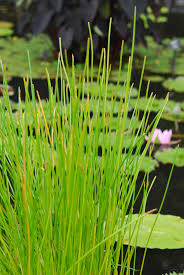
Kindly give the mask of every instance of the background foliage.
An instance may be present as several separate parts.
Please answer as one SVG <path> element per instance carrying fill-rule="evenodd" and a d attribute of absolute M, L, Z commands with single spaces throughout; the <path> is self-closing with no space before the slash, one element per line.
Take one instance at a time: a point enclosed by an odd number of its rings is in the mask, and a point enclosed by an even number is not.
<path fill-rule="evenodd" d="M 164 4 L 170 9 L 173 1 L 159 0 L 131 0 L 133 1 L 125 0 L 48 0 L 9 0 L 15 3 L 17 14 L 17 34 L 22 35 L 31 34 L 36 35 L 42 32 L 48 32 L 52 38 L 55 45 L 58 46 L 58 38 L 62 36 L 62 45 L 64 49 L 71 50 L 78 60 L 82 60 L 85 54 L 86 42 L 88 35 L 87 23 L 90 22 L 92 25 L 92 31 L 95 54 L 98 59 L 98 53 L 100 48 L 106 46 L 107 32 L 110 17 L 113 17 L 112 34 L 112 45 L 114 45 L 114 51 L 113 55 L 116 55 L 116 48 L 118 54 L 120 48 L 121 40 L 131 37 L 132 31 L 131 23 L 133 19 L 133 12 L 135 4 L 137 8 L 136 40 L 144 39 L 145 32 L 153 34 L 158 41 L 159 37 L 157 34 L 159 21 L 155 19 L 161 15 L 161 8 Z M 139 16 L 143 14 L 145 16 Z"/>

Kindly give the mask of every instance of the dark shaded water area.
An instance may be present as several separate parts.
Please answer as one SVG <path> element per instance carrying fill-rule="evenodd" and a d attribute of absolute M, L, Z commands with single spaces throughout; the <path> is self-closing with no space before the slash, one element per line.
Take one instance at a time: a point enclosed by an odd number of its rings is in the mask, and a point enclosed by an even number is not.
<path fill-rule="evenodd" d="M 166 250 L 156 249 L 148 249 L 143 271 L 143 275 L 153 275 L 169 273 L 173 271 L 178 272 L 184 272 L 184 249 L 171 250 L 167 249 Z M 169 188 L 161 213 L 164 214 L 170 214 L 184 218 L 184 167 L 175 167 L 173 171 Z M 153 186 L 148 199 L 146 210 L 159 209 L 161 203 L 172 166 L 159 163 L 159 167 L 154 172 L 150 173 L 150 182 L 156 175 L 156 180 Z M 9 84 L 13 87 L 16 92 L 11 98 L 12 100 L 17 101 L 18 99 L 18 86 L 21 90 L 21 96 L 24 101 L 25 96 L 23 80 L 20 78 L 12 78 Z M 48 88 L 46 80 L 37 79 L 33 80 L 35 90 L 39 90 L 40 97 L 44 99 L 48 98 Z M 163 88 L 159 83 L 151 83 L 149 91 L 156 95 L 157 98 L 162 98 L 166 96 L 168 91 Z M 174 123 L 173 122 L 161 119 L 158 126 L 161 130 L 168 129 L 173 129 L 174 134 L 176 132 Z M 136 268 L 138 271 L 134 274 L 139 274 L 139 269 L 141 265 L 144 252 L 143 248 L 137 248 Z M 184 95 L 175 93 L 170 93 L 170 98 L 177 101 L 184 101 Z M 133 74 L 133 81 L 138 88 L 140 72 Z M 141 96 L 145 95 L 147 85 L 147 81 L 143 81 Z M 142 182 L 144 174 L 140 173 L 137 183 L 137 190 Z M 141 203 L 141 199 L 135 204 L 134 212 L 138 213 Z M 184 123 L 179 123 L 179 133 L 184 135 Z M 150 121 L 154 118 L 155 114 L 151 112 Z M 54 87 L 54 79 L 50 82 Z M 183 142 L 179 145 L 183 147 Z"/>

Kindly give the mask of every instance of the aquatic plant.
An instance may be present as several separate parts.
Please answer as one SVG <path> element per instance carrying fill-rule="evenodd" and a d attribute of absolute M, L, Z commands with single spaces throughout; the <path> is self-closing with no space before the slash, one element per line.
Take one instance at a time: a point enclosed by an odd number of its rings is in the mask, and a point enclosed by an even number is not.
<path fill-rule="evenodd" d="M 183 122 L 184 120 L 184 105 L 182 102 L 178 102 L 171 100 L 169 100 L 162 114 L 162 118 L 166 120 L 172 121 Z M 150 111 L 151 111 L 155 113 L 159 112 L 160 108 L 164 102 L 164 99 L 159 99 L 155 98 L 154 101 L 151 102 L 150 107 Z M 139 98 L 139 107 L 138 105 L 139 110 L 144 111 L 145 107 L 146 106 L 148 101 L 146 97 L 145 98 L 144 96 Z M 134 104 L 136 104 L 136 99 L 132 98 L 130 100 L 130 105 L 133 109 Z"/>
<path fill-rule="evenodd" d="M 7 70 L 7 76 L 27 77 L 26 76 L 28 72 L 29 68 L 27 60 L 27 52 L 28 50 L 31 57 L 32 69 L 32 78 L 45 78 L 45 68 L 47 67 L 50 73 L 51 77 L 54 77 L 56 73 L 57 60 L 53 65 L 51 61 L 55 61 L 53 50 L 54 48 L 53 44 L 47 34 L 41 34 L 35 37 L 34 37 L 29 41 L 23 38 L 19 38 L 15 37 L 15 38 L 10 37 L 5 39 L 1 37 L 1 58 L 4 64 L 6 64 Z M 0 72 L 1 74 L 1 67 Z"/>
<path fill-rule="evenodd" d="M 150 215 L 143 217 L 141 223 L 140 228 L 138 225 L 134 226 L 131 225 L 134 232 L 131 241 L 132 246 L 136 239 L 136 245 L 143 248 L 147 246 L 148 248 L 153 249 L 157 248 L 158 249 L 179 249 L 184 247 L 184 220 L 180 217 L 172 215 L 165 215 L 159 214 L 155 223 L 156 218 L 156 214 L 150 214 Z M 138 214 L 134 214 L 132 220 L 136 219 L 135 220 L 135 224 L 136 224 L 136 220 L 138 218 Z M 150 232 L 151 228 L 153 228 L 151 236 L 150 237 Z M 128 237 L 129 231 L 127 231 L 125 236 Z M 125 240 L 125 243 L 129 244 L 129 240 L 127 237 L 127 243 Z"/>
<path fill-rule="evenodd" d="M 158 139 L 159 137 L 160 144 L 169 144 L 171 140 L 172 134 L 172 129 L 168 130 L 164 130 L 162 133 L 161 129 L 158 135 Z"/>
<path fill-rule="evenodd" d="M 93 62 L 93 42 L 90 28 L 90 39 L 87 44 L 87 55 L 83 73 L 76 88 L 74 57 L 72 57 L 72 71 L 68 68 L 67 56 L 64 63 L 60 39 L 60 53 L 58 61 L 55 90 L 52 88 L 48 70 L 47 75 L 49 94 L 48 105 L 42 101 L 32 82 L 31 63 L 28 54 L 29 72 L 30 79 L 24 79 L 26 95 L 24 104 L 19 93 L 18 111 L 14 117 L 7 90 L 6 70 L 2 64 L 4 92 L 4 97 L 0 106 L 0 186 L 1 190 L 0 203 L 0 274 L 7 274 L 111 274 L 124 274 L 135 268 L 136 248 L 137 241 L 131 247 L 131 241 L 134 234 L 135 218 L 133 214 L 134 206 L 138 198 L 142 193 L 142 201 L 136 221 L 141 227 L 141 219 L 153 212 L 145 212 L 147 198 L 154 181 L 150 183 L 148 170 L 150 155 L 147 159 L 147 169 L 140 190 L 136 191 L 136 182 L 142 162 L 148 151 L 151 139 L 166 104 L 167 99 L 149 127 L 147 123 L 149 114 L 149 100 L 138 128 L 136 121 L 139 115 L 138 106 L 145 63 L 144 61 L 137 101 L 132 113 L 131 120 L 127 130 L 127 120 L 131 86 L 131 72 L 132 68 L 135 36 L 135 19 L 132 51 L 129 61 L 128 71 L 124 94 L 120 99 L 123 105 L 119 105 L 117 116 L 116 135 L 112 147 L 111 142 L 113 110 L 118 101 L 112 96 L 110 102 L 112 109 L 107 109 L 110 100 L 107 98 L 108 82 L 110 71 L 110 40 L 111 20 L 109 29 L 107 50 L 102 50 L 97 79 L 95 87 L 100 94 L 91 92 L 91 98 L 88 90 L 93 88 Z M 129 134 L 130 146 L 124 150 L 125 136 Z M 143 139 L 152 126 L 152 130 L 146 146 Z M 127 229 L 129 242 L 127 253 L 123 249 L 123 245 L 127 240 Z M 120 54 L 120 72 L 123 52 L 123 43 Z M 170 179 L 169 177 L 161 207 L 165 197 Z M 49 114 L 49 123 L 45 113 L 46 107 Z M 28 89 L 31 84 L 31 101 Z M 58 84 L 60 75 L 62 85 Z M 92 115 L 90 106 L 94 106 Z M 87 88 L 87 97 L 84 96 Z M 102 143 L 99 149 L 100 139 Z"/>
<path fill-rule="evenodd" d="M 166 79 L 163 83 L 163 86 L 169 90 L 171 90 L 177 92 L 182 92 L 183 94 L 184 90 L 184 78 L 183 76 L 179 76 L 173 79 L 173 78 Z"/>
<path fill-rule="evenodd" d="M 168 274 L 162 274 L 165 275 L 184 275 L 184 273 L 172 272 Z"/>
<path fill-rule="evenodd" d="M 155 141 L 158 137 L 161 131 L 160 129 L 156 128 L 153 134 L 151 139 L 151 143 L 154 143 Z M 147 142 L 150 137 L 150 133 L 147 134 L 149 135 L 145 137 L 145 139 Z"/>
<path fill-rule="evenodd" d="M 175 163 L 175 166 L 182 167 L 184 166 L 184 148 L 165 148 L 165 149 L 161 151 L 157 151 L 154 155 L 155 158 L 159 161 L 165 164 L 171 164 Z"/>
<path fill-rule="evenodd" d="M 156 139 L 158 139 L 159 143 L 162 144 L 170 144 L 172 135 L 172 129 L 168 130 L 161 131 L 163 130 L 156 128 L 153 134 L 151 139 L 151 143 L 155 143 Z M 148 140 L 150 136 L 150 133 L 147 134 L 149 135 L 144 138 L 147 140 Z"/>
<path fill-rule="evenodd" d="M 13 33 L 13 28 L 12 30 L 13 26 L 13 23 L 4 21 L 0 21 L 0 37 L 4 37 L 11 36 Z"/>

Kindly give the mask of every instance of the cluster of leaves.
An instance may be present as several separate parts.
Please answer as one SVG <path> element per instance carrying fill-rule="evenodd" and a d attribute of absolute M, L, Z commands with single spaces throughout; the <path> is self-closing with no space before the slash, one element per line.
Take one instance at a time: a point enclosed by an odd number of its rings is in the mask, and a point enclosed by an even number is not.
<path fill-rule="evenodd" d="M 76 58 L 80 60 L 84 55 L 88 33 L 87 23 L 89 22 L 93 24 L 93 29 L 92 29 L 94 48 L 97 53 L 99 48 L 101 48 L 106 40 L 107 36 L 106 36 L 110 17 L 113 18 L 112 34 L 114 34 L 114 43 L 118 52 L 117 41 L 128 38 L 132 31 L 131 23 L 133 20 L 134 7 L 136 4 L 137 10 L 137 39 L 141 39 L 144 37 L 145 31 L 155 33 L 155 24 L 158 24 L 157 19 L 160 15 L 161 6 L 166 5 L 169 9 L 172 1 L 158 0 L 146 0 L 142 1 L 134 0 L 131 1 L 127 0 L 122 1 L 120 0 L 79 0 L 56 0 L 58 1 L 46 0 L 39 1 L 33 0 L 11 0 L 15 2 L 17 10 L 17 32 L 20 36 L 29 33 L 36 35 L 44 31 L 48 31 L 56 45 L 58 44 L 58 37 L 62 37 L 62 47 L 73 52 L 74 52 Z M 139 16 L 143 14 L 146 16 Z"/>

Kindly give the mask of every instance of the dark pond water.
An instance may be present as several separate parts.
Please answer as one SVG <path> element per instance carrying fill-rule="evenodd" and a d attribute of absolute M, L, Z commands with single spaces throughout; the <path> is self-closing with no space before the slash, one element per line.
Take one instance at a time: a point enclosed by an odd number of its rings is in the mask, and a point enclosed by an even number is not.
<path fill-rule="evenodd" d="M 143 275 L 152 275 L 163 274 L 168 273 L 173 271 L 178 272 L 184 272 L 184 249 L 172 250 L 148 249 L 143 272 Z M 184 167 L 181 168 L 175 167 L 172 176 L 171 181 L 164 205 L 163 206 L 161 213 L 175 215 L 184 218 Z M 171 165 L 164 165 L 160 163 L 159 167 L 155 171 L 150 174 L 150 180 L 156 176 L 156 180 L 150 193 L 148 201 L 146 210 L 154 209 L 155 208 L 159 209 L 165 189 L 171 168 Z M 44 99 L 48 97 L 47 81 L 38 79 L 33 81 L 36 90 L 38 90 L 42 99 Z M 152 83 L 150 87 L 150 92 L 157 94 L 157 98 L 166 96 L 167 91 L 162 88 L 159 84 Z M 20 78 L 13 78 L 9 84 L 13 86 L 16 92 L 20 86 L 22 93 L 22 97 L 24 100 L 24 89 L 23 80 Z M 169 129 L 171 128 L 175 131 L 174 123 L 164 120 L 160 120 L 159 124 L 159 128 L 164 129 Z M 144 249 L 138 248 L 137 253 L 136 268 L 139 270 L 142 260 Z M 179 101 L 184 100 L 184 95 L 171 94 L 172 99 Z M 137 73 L 133 76 L 133 80 L 137 86 L 138 85 L 139 79 L 139 73 Z M 184 123 L 179 123 L 179 129 L 180 133 L 184 134 Z M 137 188 L 141 183 L 144 175 L 140 173 L 137 184 Z M 142 95 L 144 95 L 146 87 L 147 82 L 143 82 Z M 139 201 L 135 206 L 135 211 L 136 213 L 139 209 L 141 201 Z M 17 101 L 18 97 L 17 91 L 11 99 Z M 52 81 L 53 86 L 55 81 Z M 151 115 L 154 117 L 154 114 Z"/>

